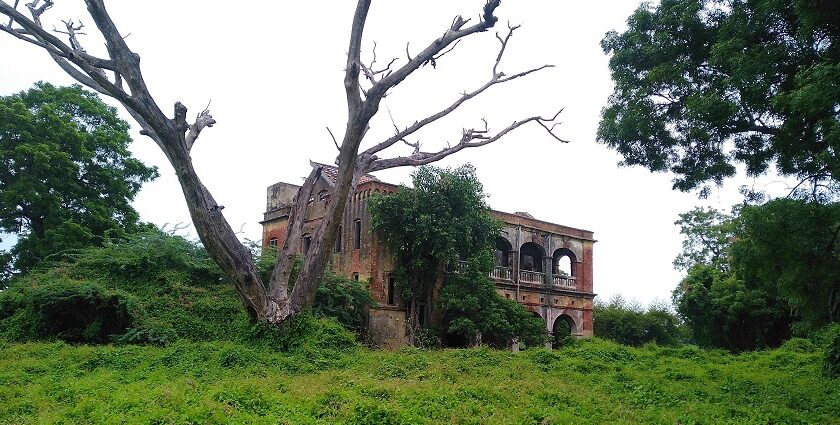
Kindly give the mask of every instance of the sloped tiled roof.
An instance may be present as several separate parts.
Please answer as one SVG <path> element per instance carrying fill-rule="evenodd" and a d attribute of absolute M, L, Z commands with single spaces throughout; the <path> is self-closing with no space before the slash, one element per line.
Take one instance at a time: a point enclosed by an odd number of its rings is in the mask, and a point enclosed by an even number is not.
<path fill-rule="evenodd" d="M 337 167 L 316 162 L 312 162 L 312 167 L 320 166 L 322 169 L 322 174 L 331 186 L 334 186 L 337 178 Z M 380 180 L 370 174 L 365 174 L 359 178 L 358 185 L 373 181 L 378 181 Z"/>

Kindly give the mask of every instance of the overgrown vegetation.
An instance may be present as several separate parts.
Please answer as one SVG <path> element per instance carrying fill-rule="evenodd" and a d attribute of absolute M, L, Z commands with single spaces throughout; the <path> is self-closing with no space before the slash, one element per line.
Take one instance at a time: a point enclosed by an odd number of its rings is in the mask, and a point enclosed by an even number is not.
<path fill-rule="evenodd" d="M 265 334 L 255 333 L 236 293 L 203 248 L 184 238 L 155 228 L 148 229 L 121 241 L 65 253 L 60 261 L 42 263 L 41 267 L 13 281 L 9 289 L 0 292 L 0 337 L 14 341 L 25 341 L 58 339 L 69 342 L 101 343 L 105 342 L 165 344 L 180 340 L 193 341 L 243 341 L 263 338 Z M 370 299 L 367 290 L 358 283 L 333 276 L 327 276 L 313 311 L 315 316 L 333 317 L 349 329 L 361 333 Z"/>
<path fill-rule="evenodd" d="M 840 246 L 837 235 L 840 230 L 840 204 L 815 200 L 775 199 L 764 204 L 738 207 L 730 216 L 713 210 L 696 209 L 682 215 L 678 222 L 686 239 L 683 252 L 674 264 L 687 271 L 687 275 L 674 291 L 674 305 L 691 330 L 693 340 L 699 344 L 737 350 L 777 346 L 792 335 L 806 336 L 836 321 L 840 310 L 840 277 L 837 265 L 840 260 Z"/>
<path fill-rule="evenodd" d="M 138 216 L 131 203 L 143 183 L 157 177 L 157 170 L 146 166 L 131 155 L 128 146 L 131 141 L 128 123 L 118 117 L 116 109 L 103 103 L 96 94 L 84 90 L 79 86 L 57 87 L 47 83 L 38 83 L 26 92 L 0 97 L 0 181 L 0 232 L 16 233 L 18 240 L 9 252 L 0 251 L 0 281 L 16 272 L 25 272 L 34 267 L 42 260 L 56 253 L 100 245 L 107 239 L 121 238 L 139 229 Z"/>
<path fill-rule="evenodd" d="M 0 344 L 0 424 L 70 423 L 343 424 L 460 424 L 655 423 L 790 423 L 795 424 L 836 423 L 840 404 L 840 384 L 820 375 L 823 353 L 807 340 L 793 339 L 779 349 L 734 355 L 718 350 L 706 350 L 691 346 L 632 348 L 594 338 L 554 351 L 537 349 L 516 353 L 486 349 L 428 351 L 408 348 L 393 353 L 354 348 L 337 350 L 322 343 L 318 349 L 295 348 L 286 353 L 264 346 L 226 342 L 201 343 L 181 342 L 164 347 L 144 346 L 72 346 L 62 343 Z M 313 345 L 320 336 L 300 338 L 304 333 L 294 337 Z"/>
<path fill-rule="evenodd" d="M 489 276 L 493 263 L 494 241 L 501 225 L 490 215 L 481 183 L 477 180 L 474 167 L 468 164 L 455 169 L 443 169 L 426 166 L 418 168 L 412 175 L 413 188 L 402 188 L 394 194 L 372 198 L 369 203 L 371 223 L 395 257 L 395 276 L 401 298 L 408 307 L 412 342 L 417 344 L 421 326 L 421 305 L 427 301 L 433 302 L 430 326 L 438 337 L 452 344 L 456 341 L 474 344 L 482 341 L 503 347 L 516 337 L 528 344 L 539 345 L 545 336 L 543 320 L 531 316 L 517 302 L 499 297 Z"/>
<path fill-rule="evenodd" d="M 671 346 L 682 342 L 681 324 L 678 317 L 663 303 L 653 303 L 646 309 L 639 304 L 628 302 L 620 295 L 616 295 L 605 303 L 596 301 L 594 308 L 594 325 L 597 336 L 627 345 L 638 346 L 649 343 L 654 343 L 664 346 Z"/>

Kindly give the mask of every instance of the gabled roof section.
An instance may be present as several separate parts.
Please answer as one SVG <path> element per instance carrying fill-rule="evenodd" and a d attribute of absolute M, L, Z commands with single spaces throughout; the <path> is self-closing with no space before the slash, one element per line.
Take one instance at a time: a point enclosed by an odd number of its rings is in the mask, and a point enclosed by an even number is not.
<path fill-rule="evenodd" d="M 338 168 L 335 166 L 310 161 L 310 164 L 314 167 L 321 167 L 322 171 L 321 174 L 330 186 L 334 186 L 336 182 Z M 359 178 L 358 185 L 373 181 L 378 182 L 380 180 L 370 174 L 365 174 Z"/>

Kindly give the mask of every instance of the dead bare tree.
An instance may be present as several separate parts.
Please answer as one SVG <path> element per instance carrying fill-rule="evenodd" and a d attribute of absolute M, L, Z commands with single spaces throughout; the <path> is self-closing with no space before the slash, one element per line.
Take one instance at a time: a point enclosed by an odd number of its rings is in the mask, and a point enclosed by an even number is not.
<path fill-rule="evenodd" d="M 451 104 L 403 129 L 395 126 L 395 135 L 360 152 L 360 148 L 371 120 L 377 113 L 381 102 L 388 92 L 424 65 L 435 65 L 440 58 L 453 50 L 462 38 L 487 31 L 497 23 L 496 10 L 501 0 L 488 0 L 476 22 L 457 16 L 441 35 L 413 57 L 406 46 L 406 62 L 397 68 L 392 68 L 399 59 L 394 59 L 380 69 L 375 68 L 375 52 L 371 64 L 361 62 L 362 38 L 371 0 L 358 0 L 352 24 L 344 80 L 348 113 L 348 119 L 341 143 L 333 137 L 339 152 L 336 161 L 338 168 L 332 201 L 314 237 L 300 273 L 291 292 L 288 284 L 293 261 L 300 244 L 303 221 L 301 217 L 322 169 L 314 168 L 299 191 L 291 211 L 287 235 L 270 282 L 264 284 L 257 273 L 250 251 L 241 244 L 222 214 L 222 209 L 198 177 L 191 161 L 190 152 L 201 132 L 216 123 L 208 109 L 201 111 L 192 123 L 187 122 L 187 108 L 179 102 L 175 103 L 173 118 L 169 118 L 154 100 L 143 79 L 139 55 L 131 50 L 106 10 L 103 0 L 84 0 L 89 14 L 106 43 L 108 58 L 100 58 L 86 52 L 77 38 L 84 26 L 71 20 L 63 21 L 65 30 L 55 32 L 68 36 L 69 45 L 43 27 L 41 16 L 53 6 L 53 0 L 33 0 L 25 5 L 31 16 L 25 16 L 18 8 L 20 0 L 11 4 L 0 0 L 0 13 L 8 18 L 8 23 L 0 23 L 0 30 L 45 50 L 65 72 L 82 84 L 119 101 L 142 128 L 141 133 L 151 138 L 164 153 L 175 170 L 199 238 L 213 259 L 232 280 L 243 303 L 254 320 L 275 324 L 293 316 L 312 303 L 349 196 L 354 189 L 359 177 L 369 172 L 403 166 L 417 166 L 432 163 L 461 150 L 493 143 L 512 131 L 528 123 L 540 125 L 553 138 L 562 142 L 553 132 L 559 112 L 551 117 L 533 116 L 517 120 L 494 134 L 485 121 L 483 128 L 465 128 L 456 144 L 434 152 L 424 152 L 419 143 L 407 139 L 426 126 L 444 117 L 493 86 L 513 80 L 550 67 L 546 65 L 509 75 L 499 71 L 500 61 L 517 26 L 509 26 L 505 36 L 496 35 L 500 45 L 489 80 L 473 91 L 464 93 Z M 379 154 L 399 142 L 415 147 L 411 156 L 380 158 Z"/>

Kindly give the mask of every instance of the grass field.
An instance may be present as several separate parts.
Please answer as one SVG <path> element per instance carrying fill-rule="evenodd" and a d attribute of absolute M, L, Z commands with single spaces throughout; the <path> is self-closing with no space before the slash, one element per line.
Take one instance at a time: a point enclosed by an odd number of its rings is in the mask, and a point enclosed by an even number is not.
<path fill-rule="evenodd" d="M 799 423 L 818 424 L 840 423 L 840 381 L 824 378 L 820 373 L 822 352 L 807 340 L 794 339 L 780 349 L 735 355 L 692 347 L 666 348 L 651 346 L 635 349 L 596 339 L 581 342 L 559 350 L 529 350 L 519 353 L 483 349 L 428 351 L 409 349 L 391 353 L 352 347 L 334 350 L 317 344 L 298 347 L 286 352 L 234 342 L 180 342 L 165 347 L 143 346 L 74 346 L 63 343 L 0 343 L 0 424 L 82 423 L 129 423 L 156 424 L 218 423 L 269 424 L 345 423 L 352 424 L 495 423 L 528 424 L 594 423 L 741 424 Z"/>

